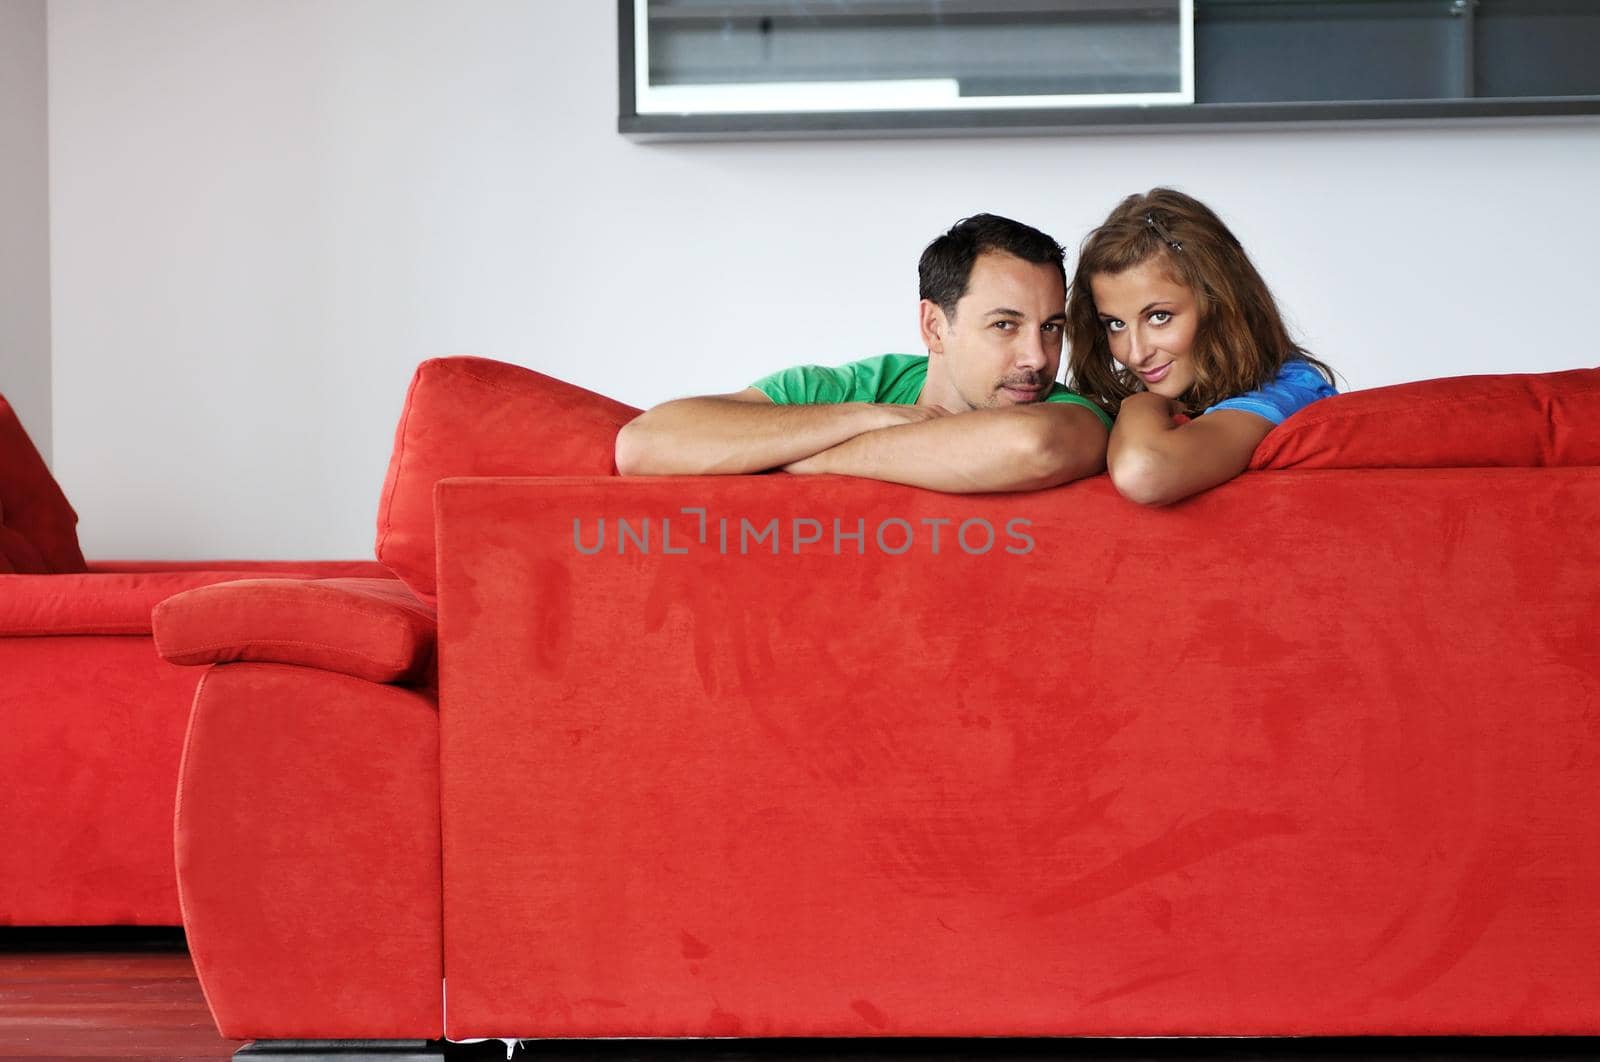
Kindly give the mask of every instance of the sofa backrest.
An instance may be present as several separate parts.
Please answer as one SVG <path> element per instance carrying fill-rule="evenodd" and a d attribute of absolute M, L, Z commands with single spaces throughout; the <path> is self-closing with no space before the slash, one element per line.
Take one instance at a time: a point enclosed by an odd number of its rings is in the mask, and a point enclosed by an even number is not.
<path fill-rule="evenodd" d="M 477 357 L 460 356 L 429 359 L 418 366 L 409 388 L 379 506 L 375 552 L 377 557 L 423 601 L 434 602 L 436 571 L 433 493 L 438 480 L 459 476 L 615 475 L 614 448 L 617 431 L 641 411 L 614 400 L 523 367 Z"/>
<path fill-rule="evenodd" d="M 407 395 L 379 507 L 375 555 L 423 601 L 435 602 L 436 564 L 433 489 L 440 479 L 461 476 L 613 476 L 616 432 L 640 412 L 631 406 L 525 368 L 484 358 L 462 356 L 430 359 L 417 367 Z M 1454 377 L 1358 391 L 1313 403 L 1272 432 L 1254 454 L 1251 469 L 1514 467 L 1600 465 L 1600 433 L 1591 428 L 1600 418 L 1600 368 L 1556 373 Z"/>
<path fill-rule="evenodd" d="M 83 572 L 86 567 L 76 534 L 77 516 L 7 400 L 0 394 L 0 572 L 32 574 Z"/>
<path fill-rule="evenodd" d="M 1250 469 L 1529 467 L 1598 466 L 1600 458 L 1600 368 L 1534 374 L 1475 375 L 1425 380 L 1347 393 L 1315 402 L 1291 417 L 1266 437 L 1253 455 Z"/>

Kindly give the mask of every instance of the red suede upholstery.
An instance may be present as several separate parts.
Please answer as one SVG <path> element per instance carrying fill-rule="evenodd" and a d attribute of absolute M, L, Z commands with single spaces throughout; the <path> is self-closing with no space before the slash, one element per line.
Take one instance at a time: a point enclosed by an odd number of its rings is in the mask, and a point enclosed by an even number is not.
<path fill-rule="evenodd" d="M 1324 469 L 1253 474 L 1166 510 L 1130 505 L 1102 477 L 1043 493 L 965 498 L 834 477 L 614 478 L 610 442 L 631 410 L 510 366 L 453 358 L 420 368 L 398 436 L 379 522 L 379 554 L 422 595 L 438 590 L 439 699 L 311 668 L 234 663 L 210 669 L 187 745 L 177 832 L 188 938 L 223 1033 L 239 1037 L 522 1036 L 1600 1034 L 1600 820 L 1584 813 L 1600 780 L 1595 709 L 1600 693 L 1600 468 Z M 1584 465 L 1584 386 L 1530 377 L 1520 384 L 1448 382 L 1326 407 L 1265 444 L 1267 462 Z M 1430 395 L 1451 396 L 1490 439 L 1432 429 Z M 579 478 L 494 478 L 539 461 L 538 472 L 590 471 Z M 440 972 L 449 975 L 448 1019 L 438 1006 Z"/>
<path fill-rule="evenodd" d="M 0 818 L 0 925 L 179 924 L 180 918 L 173 861 L 171 822 L 183 732 L 199 674 L 160 661 L 150 638 L 152 605 L 171 595 L 203 585 L 242 578 L 388 575 L 377 562 L 173 561 L 100 562 L 86 566 L 77 545 L 74 513 L 8 405 L 0 398 L 0 690 L 4 737 L 0 742 L 0 778 L 5 778 L 5 813 Z"/>
<path fill-rule="evenodd" d="M 87 634 L 150 635 L 152 609 L 166 598 L 199 587 L 259 576 L 258 572 L 200 570 L 196 571 L 119 573 L 98 572 L 69 575 L 25 575 L 6 580 L 0 599 L 0 637 Z M 273 575 L 273 579 L 293 578 L 293 572 Z"/>
<path fill-rule="evenodd" d="M 1265 438 L 1252 456 L 1251 469 L 1401 468 L 1600 466 L 1600 368 L 1555 373 L 1468 376 L 1415 382 L 1345 394 L 1316 402 L 1288 419 Z"/>
<path fill-rule="evenodd" d="M 4 740 L 0 740 L 0 777 L 5 779 L 4 815 L 0 817 L 0 925 L 177 925 L 180 921 L 172 859 L 171 828 L 176 776 L 187 713 L 199 675 L 159 660 L 148 636 L 0 637 L 0 717 L 5 720 Z M 9 580 L 20 577 L 0 576 L 0 598 L 8 597 Z"/>
<path fill-rule="evenodd" d="M 443 477 L 474 475 L 602 475 L 614 473 L 613 448 L 617 431 L 640 411 L 616 401 L 527 369 L 474 356 L 424 360 L 412 378 L 379 506 L 376 555 L 426 603 L 435 601 L 434 484 Z"/>
<path fill-rule="evenodd" d="M 427 674 L 432 664 L 435 636 L 434 611 L 418 602 L 396 579 L 273 580 L 253 579 L 200 588 L 171 597 L 154 608 L 153 621 L 156 649 L 167 661 L 186 665 L 254 661 L 304 665 L 381 683 L 414 681 Z"/>
<path fill-rule="evenodd" d="M 1600 472 L 1590 468 L 1256 473 L 1166 511 L 1129 505 L 1102 478 L 1039 494 L 963 498 L 838 478 L 450 480 L 439 487 L 442 781 L 450 1036 L 1600 1033 L 1600 820 L 1586 812 L 1600 783 L 1594 712 L 1600 685 Z M 781 551 L 739 554 L 738 519 L 779 520 Z M 973 556 L 957 539 L 968 519 L 995 528 L 994 546 Z M 650 551 L 619 544 L 617 518 L 652 526 Z M 814 520 L 823 543 L 793 550 L 792 520 Z M 1009 520 L 1025 520 L 1031 550 L 1007 553 Z M 832 551 L 832 520 L 865 535 Z M 598 553 L 585 553 L 604 517 L 611 535 Z M 728 553 L 720 553 L 720 518 L 733 521 Z"/>
<path fill-rule="evenodd" d="M 297 560 L 287 561 L 226 559 L 222 560 L 108 560 L 87 562 L 88 572 L 125 573 L 224 571 L 248 573 L 251 578 L 274 573 L 291 575 L 297 578 L 394 578 L 385 565 L 375 560 Z"/>
<path fill-rule="evenodd" d="M 77 575 L 0 575 L 0 717 L 6 720 L 5 740 L 0 741 L 0 776 L 6 779 L 6 814 L 0 817 L 0 925 L 177 925 L 181 921 L 172 856 L 172 815 L 182 738 L 200 672 L 161 661 L 150 636 L 150 607 L 159 600 L 197 586 L 272 573 L 285 577 L 341 572 L 357 576 L 384 569 L 372 562 L 227 562 L 243 570 L 210 571 L 175 562 L 128 563 L 135 573 L 97 570 Z"/>
<path fill-rule="evenodd" d="M 26 573 L 40 573 L 48 570 L 45 561 L 33 544 L 16 531 L 6 527 L 0 522 L 0 574 L 21 572 Z M 0 510 L 0 521 L 3 521 L 4 513 Z"/>
<path fill-rule="evenodd" d="M 85 564 L 76 536 L 77 517 L 6 399 L 0 395 L 0 571 L 33 574 L 52 572 L 83 572 Z"/>
<path fill-rule="evenodd" d="M 209 668 L 197 697 L 186 745 L 176 823 L 177 863 L 190 950 L 207 999 L 223 1036 L 291 1038 L 437 1038 L 442 1031 L 437 714 L 432 699 L 416 691 L 303 668 L 243 663 Z"/>

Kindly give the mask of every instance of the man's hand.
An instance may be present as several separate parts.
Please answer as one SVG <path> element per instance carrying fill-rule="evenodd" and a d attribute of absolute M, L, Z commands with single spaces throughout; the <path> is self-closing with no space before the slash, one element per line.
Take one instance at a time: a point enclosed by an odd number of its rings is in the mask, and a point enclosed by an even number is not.
<path fill-rule="evenodd" d="M 939 418 L 957 415 L 956 411 L 935 405 L 907 405 L 879 404 L 876 408 L 882 410 L 892 421 L 883 428 L 893 427 L 902 424 L 916 424 Z"/>
<path fill-rule="evenodd" d="M 1148 392 L 1138 392 L 1124 399 L 1121 407 L 1123 411 L 1133 410 L 1136 417 L 1140 415 L 1139 411 L 1144 410 L 1152 411 L 1167 418 L 1169 422 L 1178 415 L 1186 415 L 1186 410 L 1182 403 L 1174 399 Z"/>
<path fill-rule="evenodd" d="M 926 423 L 933 420 L 958 415 L 953 411 L 934 405 L 875 404 L 884 413 L 890 422 L 874 431 L 890 431 L 901 427 Z M 839 463 L 838 447 L 833 447 L 782 465 L 783 471 L 795 474 L 816 474 L 834 472 L 849 474 L 846 468 Z"/>
<path fill-rule="evenodd" d="M 953 414 L 940 410 L 897 425 L 864 433 L 814 455 L 784 465 L 786 471 L 802 474 L 828 473 L 861 476 L 954 493 L 1001 492 L 1043 489 L 1097 473 L 1105 467 L 1106 427 L 1092 411 L 1076 404 L 1037 404 Z M 939 407 L 898 407 L 902 409 L 935 410 Z"/>

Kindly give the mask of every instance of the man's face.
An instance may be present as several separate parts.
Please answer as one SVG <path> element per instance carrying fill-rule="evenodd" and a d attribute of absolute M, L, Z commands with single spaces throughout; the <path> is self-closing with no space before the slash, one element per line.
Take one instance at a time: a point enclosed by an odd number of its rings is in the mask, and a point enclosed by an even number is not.
<path fill-rule="evenodd" d="M 953 317 L 925 299 L 921 307 L 922 338 L 930 353 L 929 374 L 920 403 L 941 405 L 957 412 L 1035 403 L 1046 397 L 1056 377 L 1061 356 L 1065 319 L 1065 291 L 1060 271 L 1050 264 L 1035 264 L 1002 252 L 987 252 L 977 257 Z"/>

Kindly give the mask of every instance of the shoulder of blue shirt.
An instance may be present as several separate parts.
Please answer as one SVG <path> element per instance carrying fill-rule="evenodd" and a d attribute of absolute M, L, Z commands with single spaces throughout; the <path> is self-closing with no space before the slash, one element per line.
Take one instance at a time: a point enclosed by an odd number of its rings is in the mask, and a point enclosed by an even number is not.
<path fill-rule="evenodd" d="M 1204 415 L 1224 409 L 1252 412 L 1277 425 L 1312 402 L 1338 394 L 1337 389 L 1325 379 L 1317 368 L 1301 358 L 1294 358 L 1284 363 L 1275 379 L 1257 390 L 1223 400 L 1205 410 Z"/>

